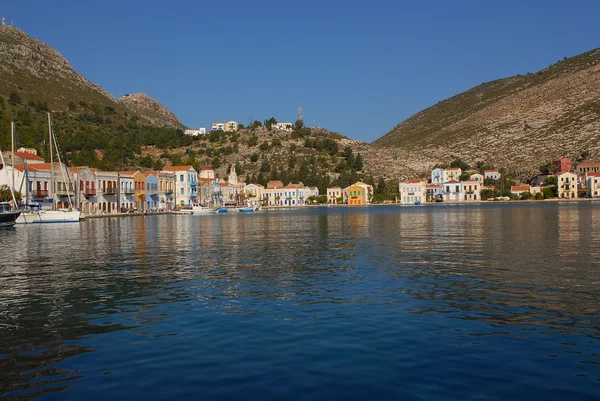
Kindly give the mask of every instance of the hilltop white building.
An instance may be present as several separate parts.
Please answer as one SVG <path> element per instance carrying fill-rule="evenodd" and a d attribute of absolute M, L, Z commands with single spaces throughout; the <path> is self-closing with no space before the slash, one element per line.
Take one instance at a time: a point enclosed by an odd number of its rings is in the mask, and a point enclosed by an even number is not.
<path fill-rule="evenodd" d="M 205 128 L 202 127 L 197 130 L 190 129 L 186 129 L 184 132 L 184 134 L 192 136 L 196 136 L 205 135 L 206 133 L 206 128 Z"/>

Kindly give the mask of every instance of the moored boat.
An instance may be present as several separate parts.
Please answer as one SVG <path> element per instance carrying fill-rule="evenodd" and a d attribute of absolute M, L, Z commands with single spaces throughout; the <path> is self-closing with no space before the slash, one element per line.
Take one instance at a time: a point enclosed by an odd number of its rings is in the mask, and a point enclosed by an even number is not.
<path fill-rule="evenodd" d="M 70 223 L 79 222 L 81 214 L 79 210 L 39 210 L 24 212 L 16 219 L 16 224 L 30 224 L 53 223 Z"/>
<path fill-rule="evenodd" d="M 21 212 L 15 209 L 13 209 L 11 203 L 7 202 L 0 202 L 0 227 L 5 227 L 14 225 Z"/>

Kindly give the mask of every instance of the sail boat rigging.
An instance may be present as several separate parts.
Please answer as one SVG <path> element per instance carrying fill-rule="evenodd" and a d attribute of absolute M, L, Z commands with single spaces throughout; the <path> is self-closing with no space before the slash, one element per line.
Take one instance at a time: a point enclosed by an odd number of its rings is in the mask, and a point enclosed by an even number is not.
<path fill-rule="evenodd" d="M 60 154 L 51 121 L 50 113 L 48 113 L 48 131 L 50 151 L 50 186 L 52 193 L 52 210 L 33 210 L 22 213 L 16 221 L 19 224 L 50 223 L 79 222 L 80 218 L 80 211 L 73 209 L 70 196 L 68 181 L 65 167 L 60 158 Z M 69 207 L 68 209 L 58 209 L 56 194 L 57 190 L 55 181 L 54 170 L 53 145 L 56 147 L 58 161 L 63 177 L 63 182 L 66 188 Z"/>

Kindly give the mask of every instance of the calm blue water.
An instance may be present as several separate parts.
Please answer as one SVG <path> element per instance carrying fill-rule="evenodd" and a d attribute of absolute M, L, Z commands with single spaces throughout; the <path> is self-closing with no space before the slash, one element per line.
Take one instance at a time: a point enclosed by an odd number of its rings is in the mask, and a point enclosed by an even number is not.
<path fill-rule="evenodd" d="M 576 400 L 600 399 L 600 204 L 535 203 L 461 206 L 338 208 L 201 216 L 156 216 L 89 220 L 77 225 L 49 225 L 1 230 L 2 256 L 0 264 L 0 394 L 8 399 L 83 400 L 129 399 L 166 400 L 180 399 L 275 400 L 507 400 L 511 399 Z"/>

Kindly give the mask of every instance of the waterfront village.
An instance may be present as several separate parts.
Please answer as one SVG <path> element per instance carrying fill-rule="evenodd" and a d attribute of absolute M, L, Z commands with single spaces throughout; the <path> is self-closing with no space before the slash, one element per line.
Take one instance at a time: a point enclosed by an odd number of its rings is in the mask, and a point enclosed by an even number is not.
<path fill-rule="evenodd" d="M 271 180 L 265 186 L 245 181 L 244 177 L 238 177 L 233 164 L 226 179 L 217 177 L 211 166 L 202 166 L 199 172 L 191 165 L 165 167 L 160 171 L 104 171 L 84 166 L 70 167 L 61 162 L 48 163 L 32 148 L 20 148 L 13 154 L 10 150 L 2 153 L 4 165 L 0 171 L 0 185 L 12 186 L 20 198 L 50 208 L 53 201 L 58 208 L 74 206 L 87 216 L 128 212 L 147 212 L 168 211 L 198 205 L 213 207 L 234 207 L 244 205 L 271 207 L 300 207 L 322 203 L 348 205 L 365 205 L 373 203 L 374 191 L 372 185 L 359 181 L 345 188 L 335 186 L 327 189 L 327 194 L 319 194 L 319 188 L 301 183 L 284 183 L 278 180 Z M 583 197 L 594 198 L 600 196 L 600 162 L 582 161 L 574 169 L 570 159 L 562 158 L 552 162 L 548 174 L 539 175 L 529 184 L 518 184 L 504 180 L 500 170 L 486 169 L 474 171 L 468 167 L 440 167 L 432 169 L 430 179 L 421 178 L 399 181 L 397 203 L 404 205 L 416 205 L 437 202 L 447 203 L 518 199 L 575 199 Z M 235 131 L 238 124 L 234 121 L 212 124 L 212 130 Z M 206 129 L 186 130 L 187 135 L 206 135 Z M 280 130 L 292 130 L 292 123 L 277 123 Z M 499 188 L 507 181 L 510 188 Z"/>

